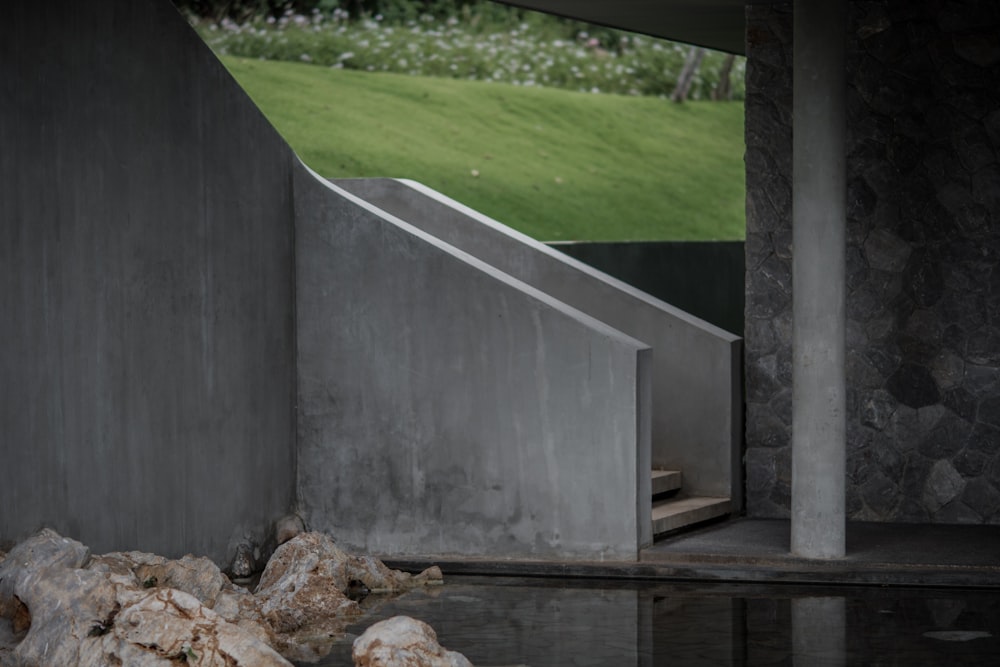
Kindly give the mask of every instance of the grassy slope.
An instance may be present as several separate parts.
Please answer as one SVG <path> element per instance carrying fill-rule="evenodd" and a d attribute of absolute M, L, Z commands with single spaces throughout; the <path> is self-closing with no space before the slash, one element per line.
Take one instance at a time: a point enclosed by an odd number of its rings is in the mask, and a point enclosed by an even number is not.
<path fill-rule="evenodd" d="M 541 240 L 734 239 L 744 236 L 743 107 L 740 103 L 692 103 L 677 105 L 659 99 L 586 94 L 476 82 L 345 71 L 298 64 L 226 58 L 223 62 L 306 163 L 327 177 L 404 177 L 416 180 Z"/>

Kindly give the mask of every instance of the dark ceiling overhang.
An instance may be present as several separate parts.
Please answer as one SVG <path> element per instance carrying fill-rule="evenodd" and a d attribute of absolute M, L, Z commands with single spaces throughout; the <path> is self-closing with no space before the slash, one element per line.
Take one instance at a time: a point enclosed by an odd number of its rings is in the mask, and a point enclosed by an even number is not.
<path fill-rule="evenodd" d="M 779 0 L 761 0 L 757 2 L 742 0 L 518 0 L 512 1 L 500 0 L 504 4 L 548 13 L 592 23 L 604 25 L 737 54 L 745 54 L 745 4 L 771 4 Z"/>

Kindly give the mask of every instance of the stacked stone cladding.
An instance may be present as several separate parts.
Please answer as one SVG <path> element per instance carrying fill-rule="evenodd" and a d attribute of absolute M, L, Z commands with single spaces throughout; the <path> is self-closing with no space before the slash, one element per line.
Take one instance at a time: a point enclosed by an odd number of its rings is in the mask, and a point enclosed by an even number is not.
<path fill-rule="evenodd" d="M 847 516 L 854 520 L 1000 524 L 1000 2 L 982 1 L 881 1 L 851 2 L 848 52 L 847 378 L 848 382 Z M 788 517 L 791 485 L 792 17 L 790 5 L 748 6 L 746 129 L 747 202 L 746 285 L 747 512 L 756 517 Z"/>

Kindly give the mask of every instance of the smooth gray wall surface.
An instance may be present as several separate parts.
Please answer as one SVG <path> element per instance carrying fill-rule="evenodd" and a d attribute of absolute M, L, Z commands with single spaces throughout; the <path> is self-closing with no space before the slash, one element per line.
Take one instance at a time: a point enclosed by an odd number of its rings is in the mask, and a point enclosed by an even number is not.
<path fill-rule="evenodd" d="M 548 242 L 549 246 L 701 319 L 738 336 L 743 336 L 744 310 L 744 245 L 742 241 L 628 241 L 624 242 Z"/>
<path fill-rule="evenodd" d="M 175 556 L 191 551 L 225 564 L 243 533 L 259 535 L 293 503 L 294 453 L 293 229 L 290 173 L 291 151 L 170 4 L 154 0 L 50 1 L 5 3 L 0 52 L 0 290 L 0 540 L 17 540 L 46 525 L 85 543 L 95 551 L 139 549 Z"/>
<path fill-rule="evenodd" d="M 652 346 L 652 462 L 656 467 L 681 469 L 686 494 L 731 497 L 735 508 L 742 505 L 741 451 L 742 441 L 742 415 L 740 338 L 658 300 L 415 182 L 392 179 L 337 180 L 337 184 L 384 210 L 573 307 Z"/>
<path fill-rule="evenodd" d="M 309 526 L 328 532 L 345 545 L 383 554 L 443 554 L 600 559 L 637 557 L 639 547 L 651 541 L 649 463 L 647 347 L 350 195 L 301 166 L 295 173 L 299 395 L 298 497 Z"/>

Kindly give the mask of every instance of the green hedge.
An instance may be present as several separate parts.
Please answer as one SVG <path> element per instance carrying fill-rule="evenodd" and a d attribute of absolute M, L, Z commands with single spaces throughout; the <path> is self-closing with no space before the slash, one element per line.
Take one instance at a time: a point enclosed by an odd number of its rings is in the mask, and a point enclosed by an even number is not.
<path fill-rule="evenodd" d="M 481 0 L 174 0 L 174 4 L 180 9 L 197 16 L 219 20 L 225 17 L 242 20 L 252 16 L 277 16 L 289 9 L 298 13 L 311 13 L 314 9 L 327 14 L 338 9 L 348 12 L 352 18 L 381 15 L 388 21 L 405 21 L 414 19 L 424 13 L 437 17 L 445 17 L 459 13 L 468 6 L 495 6 L 496 11 L 518 14 L 520 10 Z"/>

